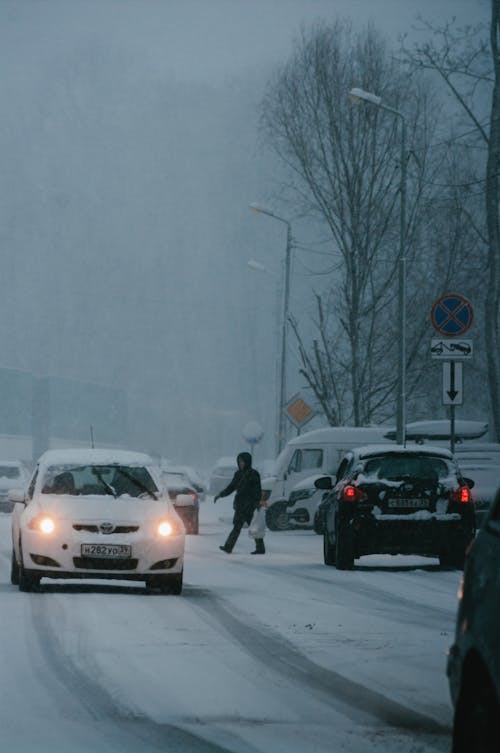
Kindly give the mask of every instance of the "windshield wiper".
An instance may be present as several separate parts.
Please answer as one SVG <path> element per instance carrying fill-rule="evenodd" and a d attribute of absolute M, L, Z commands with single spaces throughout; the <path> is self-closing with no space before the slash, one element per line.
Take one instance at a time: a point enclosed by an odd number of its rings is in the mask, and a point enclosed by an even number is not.
<path fill-rule="evenodd" d="M 138 488 L 145 493 L 146 493 L 155 500 L 159 500 L 155 493 L 151 490 L 144 484 L 136 478 L 131 474 L 118 466 L 114 469 L 124 476 L 129 480 Z"/>
<path fill-rule="evenodd" d="M 99 481 L 104 488 L 115 498 L 117 498 L 117 495 L 115 489 L 103 479 L 99 472 L 94 469 L 93 468 L 93 473 Z"/>

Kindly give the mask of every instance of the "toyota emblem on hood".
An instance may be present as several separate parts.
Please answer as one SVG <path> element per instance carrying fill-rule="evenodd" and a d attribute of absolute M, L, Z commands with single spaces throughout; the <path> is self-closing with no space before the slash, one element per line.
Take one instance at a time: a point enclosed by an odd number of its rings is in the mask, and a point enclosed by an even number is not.
<path fill-rule="evenodd" d="M 103 534 L 111 534 L 114 530 L 114 526 L 112 523 L 108 522 L 104 522 L 99 525 L 100 532 Z"/>

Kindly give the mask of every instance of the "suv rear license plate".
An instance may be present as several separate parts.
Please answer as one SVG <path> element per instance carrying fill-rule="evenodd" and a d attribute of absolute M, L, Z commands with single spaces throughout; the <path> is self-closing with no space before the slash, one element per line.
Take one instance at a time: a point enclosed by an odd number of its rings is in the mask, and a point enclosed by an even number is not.
<path fill-rule="evenodd" d="M 131 545 L 93 544 L 81 544 L 81 556 L 88 557 L 131 558 Z"/>
<path fill-rule="evenodd" d="M 393 498 L 388 500 L 388 507 L 393 508 L 424 508 L 428 507 L 428 502 L 423 499 L 407 499 Z"/>

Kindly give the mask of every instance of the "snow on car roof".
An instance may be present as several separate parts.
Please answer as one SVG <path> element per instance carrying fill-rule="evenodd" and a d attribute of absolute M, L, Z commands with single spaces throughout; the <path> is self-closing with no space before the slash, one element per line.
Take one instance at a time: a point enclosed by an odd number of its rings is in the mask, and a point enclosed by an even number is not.
<path fill-rule="evenodd" d="M 450 421 L 446 419 L 438 419 L 440 420 L 418 421 L 407 424 L 405 428 L 405 432 L 407 439 L 424 439 L 445 440 L 450 438 Z M 480 421 L 466 420 L 457 420 L 455 423 L 455 438 L 469 439 L 478 438 L 485 435 L 488 430 L 488 424 Z M 396 432 L 390 430 L 384 435 L 390 439 L 395 438 Z"/>
<path fill-rule="evenodd" d="M 351 449 L 351 451 L 361 458 L 367 457 L 380 454 L 388 454 L 427 455 L 436 456 L 451 460 L 454 458 L 450 451 L 443 448 L 425 445 L 413 445 L 409 447 L 401 445 L 368 445 Z"/>
<path fill-rule="evenodd" d="M 312 442 L 343 442 L 345 441 L 354 442 L 370 438 L 383 440 L 384 436 L 384 432 L 388 431 L 390 427 L 363 427 L 341 426 L 339 427 L 329 427 L 313 430 L 299 435 L 288 442 L 290 446 Z"/>
<path fill-rule="evenodd" d="M 117 464 L 129 466 L 154 466 L 155 464 L 152 458 L 147 454 L 123 450 L 105 449 L 88 449 L 74 448 L 72 449 L 56 449 L 46 451 L 39 459 L 39 465 L 44 467 L 52 465 L 104 465 Z"/>

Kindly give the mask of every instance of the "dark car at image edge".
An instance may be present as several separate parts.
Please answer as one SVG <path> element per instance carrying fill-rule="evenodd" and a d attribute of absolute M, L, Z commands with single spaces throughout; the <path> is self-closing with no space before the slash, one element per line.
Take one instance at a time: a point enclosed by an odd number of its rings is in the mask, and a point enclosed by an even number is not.
<path fill-rule="evenodd" d="M 499 485 L 489 516 L 468 551 L 460 590 L 454 642 L 449 651 L 447 669 L 451 696 L 454 708 L 453 735 L 453 753 L 497 753 L 500 748 L 500 533 L 500 489 Z"/>

